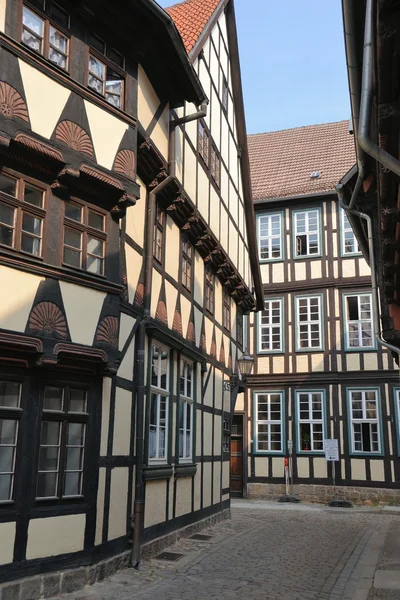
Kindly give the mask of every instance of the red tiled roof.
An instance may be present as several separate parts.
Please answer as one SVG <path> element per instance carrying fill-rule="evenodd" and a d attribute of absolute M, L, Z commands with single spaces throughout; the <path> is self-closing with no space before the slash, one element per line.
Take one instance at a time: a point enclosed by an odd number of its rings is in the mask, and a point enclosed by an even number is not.
<path fill-rule="evenodd" d="M 188 0 L 174 5 L 165 9 L 173 20 L 181 36 L 188 54 L 190 53 L 217 7 L 221 0 Z"/>
<path fill-rule="evenodd" d="M 308 126 L 266 133 L 256 134 L 248 136 L 249 155 L 250 161 L 253 197 L 255 201 L 264 199 L 315 193 L 330 190 L 352 167 L 356 161 L 353 136 L 349 134 L 349 120 L 338 122 Z M 311 172 L 320 171 L 320 178 L 311 179 Z"/>

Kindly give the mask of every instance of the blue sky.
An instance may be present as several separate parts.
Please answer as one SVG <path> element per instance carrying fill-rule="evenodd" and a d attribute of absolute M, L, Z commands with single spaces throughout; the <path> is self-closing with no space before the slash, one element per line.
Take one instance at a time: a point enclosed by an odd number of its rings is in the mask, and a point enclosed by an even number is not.
<path fill-rule="evenodd" d="M 244 95 L 248 133 L 253 133 L 283 129 L 350 118 L 350 110 L 342 28 L 341 4 L 339 0 L 235 0 L 237 26 L 238 30 Z M 175 3 L 169 0 L 158 0 L 162 7 Z"/>

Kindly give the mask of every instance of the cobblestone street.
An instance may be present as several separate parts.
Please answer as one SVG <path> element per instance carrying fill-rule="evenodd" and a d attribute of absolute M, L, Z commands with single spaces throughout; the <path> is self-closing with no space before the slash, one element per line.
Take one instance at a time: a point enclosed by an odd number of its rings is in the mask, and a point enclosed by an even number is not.
<path fill-rule="evenodd" d="M 325 507 L 272 505 L 260 507 L 256 504 L 233 503 L 232 519 L 200 533 L 213 536 L 208 541 L 182 540 L 167 550 L 184 554 L 176 563 L 157 560 L 143 561 L 140 572 L 129 569 L 74 595 L 64 596 L 70 600 L 152 600 L 159 598 L 166 600 L 238 599 L 289 600 L 365 600 L 370 593 L 376 566 L 382 553 L 387 533 L 398 524 L 400 516 L 371 510 L 366 511 L 331 509 Z"/>

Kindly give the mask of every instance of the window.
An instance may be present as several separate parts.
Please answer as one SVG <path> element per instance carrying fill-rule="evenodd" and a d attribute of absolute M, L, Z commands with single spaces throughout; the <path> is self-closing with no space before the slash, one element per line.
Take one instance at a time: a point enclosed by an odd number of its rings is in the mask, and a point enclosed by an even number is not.
<path fill-rule="evenodd" d="M 46 214 L 44 208 L 44 191 L 33 183 L 20 177 L 10 175 L 4 172 L 0 172 L 0 244 L 40 257 L 42 253 L 43 222 Z"/>
<path fill-rule="evenodd" d="M 20 383 L 11 381 L 0 381 L 0 503 L 13 500 L 14 479 L 19 422 L 22 413 L 21 406 L 21 396 L 22 386 Z"/>
<path fill-rule="evenodd" d="M 312 392 L 296 392 L 297 414 L 298 448 L 300 452 L 322 452 L 324 440 L 324 396 L 322 391 L 314 391 Z"/>
<path fill-rule="evenodd" d="M 206 310 L 212 314 L 214 313 L 214 275 L 208 268 L 205 272 L 205 306 Z"/>
<path fill-rule="evenodd" d="M 193 365 L 185 359 L 181 359 L 180 386 L 180 401 L 179 424 L 179 458 L 183 460 L 192 460 L 193 434 Z"/>
<path fill-rule="evenodd" d="M 169 350 L 156 344 L 153 344 L 152 349 L 151 389 L 150 408 L 149 454 L 149 459 L 158 460 L 167 460 L 167 455 L 168 412 L 169 406 Z"/>
<path fill-rule="evenodd" d="M 357 295 L 345 295 L 346 339 L 347 349 L 360 348 L 374 348 L 372 317 L 372 299 L 371 294 L 361 294 Z"/>
<path fill-rule="evenodd" d="M 124 79 L 125 60 L 123 56 L 95 35 L 91 35 L 90 40 L 91 50 L 89 54 L 88 65 L 88 87 L 89 87 L 104 97 L 108 103 L 117 108 L 123 109 Z"/>
<path fill-rule="evenodd" d="M 283 392 L 274 392 L 260 392 L 255 394 L 256 412 L 256 452 L 283 452 Z"/>
<path fill-rule="evenodd" d="M 156 209 L 156 213 L 154 226 L 153 249 L 153 256 L 158 262 L 162 263 L 163 251 L 164 222 L 164 213 L 157 204 Z"/>
<path fill-rule="evenodd" d="M 360 254 L 360 250 L 358 242 L 348 218 L 347 214 L 344 209 L 340 209 L 341 216 L 342 238 L 342 255 L 353 254 Z"/>
<path fill-rule="evenodd" d="M 283 338 L 282 307 L 283 303 L 282 299 L 264 299 L 264 309 L 259 316 L 259 352 L 278 352 L 283 351 Z"/>
<path fill-rule="evenodd" d="M 236 339 L 238 344 L 240 348 L 243 348 L 243 345 L 245 345 L 243 333 L 244 332 L 243 327 L 243 315 L 239 307 L 237 307 L 236 320 Z"/>
<path fill-rule="evenodd" d="M 350 405 L 349 409 L 351 425 L 351 445 L 353 453 L 363 452 L 374 453 L 379 453 L 381 450 L 380 431 L 378 411 L 378 390 L 361 390 L 349 390 L 349 397 Z"/>
<path fill-rule="evenodd" d="M 322 349 L 322 330 L 321 307 L 321 296 L 311 296 L 309 297 L 296 297 L 296 304 L 297 326 L 297 349 L 300 350 Z"/>
<path fill-rule="evenodd" d="M 193 248 L 191 244 L 184 238 L 182 240 L 182 284 L 190 293 L 192 290 L 192 286 L 193 276 L 192 272 L 193 264 Z"/>
<path fill-rule="evenodd" d="M 206 129 L 203 121 L 199 120 L 198 125 L 198 151 L 201 157 L 207 166 L 209 166 L 209 154 L 210 142 L 209 135 Z"/>
<path fill-rule="evenodd" d="M 229 419 L 223 419 L 223 453 L 225 454 L 229 454 L 230 450 L 230 423 Z"/>
<path fill-rule="evenodd" d="M 320 218 L 320 210 L 307 210 L 309 211 L 294 212 L 295 234 L 295 257 L 318 255 L 321 253 L 320 242 L 319 222 Z"/>
<path fill-rule="evenodd" d="M 40 16 L 29 8 L 23 5 L 22 28 L 22 36 L 21 41 L 33 50 L 41 54 L 62 69 L 68 70 L 69 38 L 51 23 L 46 19 Z M 69 25 L 69 16 L 67 12 L 55 3 L 52 3 L 50 7 L 50 14 L 53 19 L 62 26 L 68 29 Z"/>
<path fill-rule="evenodd" d="M 282 236 L 282 216 L 281 212 L 276 214 L 262 215 L 258 216 L 258 237 L 259 259 L 262 260 L 278 260 L 283 259 Z"/>
<path fill-rule="evenodd" d="M 211 146 L 210 161 L 210 172 L 213 179 L 217 186 L 220 187 L 220 159 L 219 154 L 216 148 L 212 142 Z"/>
<path fill-rule="evenodd" d="M 231 300 L 229 294 L 224 288 L 223 293 L 223 326 L 226 330 L 230 331 L 231 325 Z"/>
<path fill-rule="evenodd" d="M 63 258 L 63 263 L 69 266 L 82 269 L 98 275 L 104 275 L 105 251 L 106 239 L 105 214 L 75 200 L 70 202 L 65 202 L 64 235 Z"/>
<path fill-rule="evenodd" d="M 44 387 L 43 394 L 43 402 L 41 426 L 36 495 L 37 499 L 48 498 L 60 498 L 82 496 L 84 459 L 86 434 L 88 417 L 87 390 L 67 386 L 63 387 L 49 385 Z"/>
<path fill-rule="evenodd" d="M 223 74 L 222 77 L 222 105 L 225 110 L 226 111 L 228 107 L 228 83 L 226 78 Z"/>

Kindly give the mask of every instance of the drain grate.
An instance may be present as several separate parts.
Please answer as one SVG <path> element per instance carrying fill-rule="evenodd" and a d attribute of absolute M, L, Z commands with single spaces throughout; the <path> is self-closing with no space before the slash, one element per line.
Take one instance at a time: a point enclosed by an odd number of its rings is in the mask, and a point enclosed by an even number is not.
<path fill-rule="evenodd" d="M 173 561 L 177 561 L 185 555 L 183 554 L 172 552 L 163 552 L 161 553 L 155 557 L 157 561 L 158 560 Z"/>
<path fill-rule="evenodd" d="M 200 534 L 196 534 L 192 536 L 191 535 L 190 539 L 200 541 L 207 541 L 213 538 L 212 537 L 211 535 Z"/>

